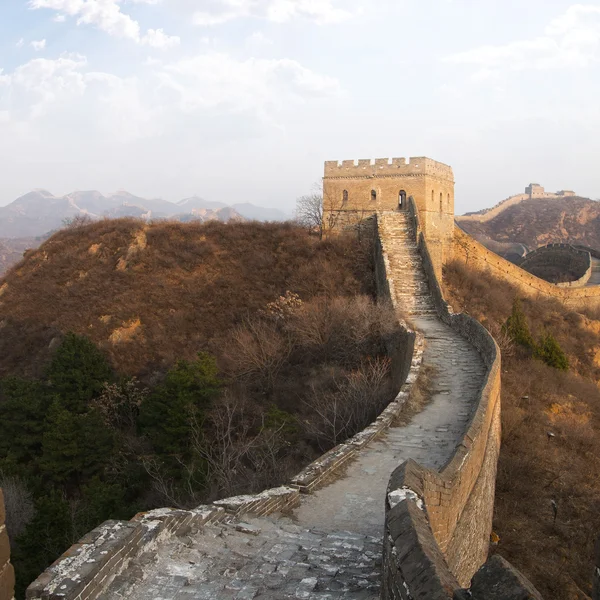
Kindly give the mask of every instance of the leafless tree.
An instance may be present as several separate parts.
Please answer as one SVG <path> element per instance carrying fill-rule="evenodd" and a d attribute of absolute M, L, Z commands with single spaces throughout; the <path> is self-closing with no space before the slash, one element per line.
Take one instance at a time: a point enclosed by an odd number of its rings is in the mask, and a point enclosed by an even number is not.
<path fill-rule="evenodd" d="M 149 394 L 149 389 L 142 387 L 135 377 L 122 383 L 104 384 L 102 392 L 98 398 L 91 403 L 100 411 L 106 424 L 113 429 L 119 430 L 130 433 L 135 432 L 139 410 L 143 402 Z"/>
<path fill-rule="evenodd" d="M 299 224 L 311 231 L 316 232 L 322 240 L 325 230 L 323 203 L 323 196 L 315 192 L 310 194 L 302 196 L 297 199 L 296 215 L 296 219 Z"/>
<path fill-rule="evenodd" d="M 233 329 L 228 340 L 228 346 L 225 356 L 233 375 L 240 378 L 254 378 L 265 381 L 271 388 L 279 371 L 289 357 L 292 347 L 290 338 L 282 331 L 278 327 L 276 323 L 258 319 L 248 319 L 245 323 Z"/>
<path fill-rule="evenodd" d="M 81 213 L 70 217 L 64 218 L 62 221 L 63 228 L 68 229 L 74 229 L 85 226 L 93 222 L 92 217 L 85 213 Z"/>
<path fill-rule="evenodd" d="M 380 358 L 363 361 L 358 369 L 344 380 L 336 383 L 335 389 L 324 391 L 314 388 L 311 397 L 306 402 L 312 416 L 304 422 L 305 431 L 315 439 L 323 450 L 341 443 L 371 423 L 383 409 L 387 400 L 389 400 L 387 383 L 390 366 L 389 358 Z"/>
<path fill-rule="evenodd" d="M 207 478 L 214 486 L 210 496 L 231 496 L 242 490 L 254 490 L 265 486 L 256 484 L 259 480 L 269 486 L 280 470 L 279 454 L 285 443 L 282 434 L 283 427 L 267 428 L 262 422 L 257 432 L 253 433 L 255 422 L 247 402 L 242 393 L 228 392 L 221 401 L 208 415 L 208 428 L 197 422 L 193 424 L 193 450 L 202 460 L 207 470 Z"/>

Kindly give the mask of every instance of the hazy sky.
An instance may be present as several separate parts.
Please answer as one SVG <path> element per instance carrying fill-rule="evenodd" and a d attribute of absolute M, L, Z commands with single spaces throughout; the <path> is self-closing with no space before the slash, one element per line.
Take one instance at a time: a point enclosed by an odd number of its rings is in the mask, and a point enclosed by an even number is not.
<path fill-rule="evenodd" d="M 570 188 L 596 199 L 600 194 L 600 2 L 576 3 L 555 0 L 0 0 L 0 206 L 39 186 L 60 195 L 76 189 L 127 190 L 138 195 L 176 200 L 193 194 L 227 202 L 247 201 L 288 209 L 321 178 L 324 160 L 426 155 L 453 166 L 457 182 L 457 213 L 489 206 L 537 181 L 552 190 Z"/>

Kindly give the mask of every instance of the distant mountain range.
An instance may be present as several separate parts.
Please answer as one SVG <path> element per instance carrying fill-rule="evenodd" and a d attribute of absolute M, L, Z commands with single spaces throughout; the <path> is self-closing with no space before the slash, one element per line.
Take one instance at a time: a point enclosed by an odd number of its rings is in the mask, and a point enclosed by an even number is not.
<path fill-rule="evenodd" d="M 0 208 L 0 238 L 18 238 L 42 236 L 63 226 L 65 220 L 84 215 L 94 218 L 116 218 L 129 216 L 146 219 L 173 219 L 183 221 L 198 220 L 202 221 L 215 220 L 223 221 L 240 220 L 283 221 L 292 217 L 277 209 L 260 207 L 247 203 L 229 205 L 219 202 L 209 201 L 196 196 L 184 199 L 176 203 L 160 199 L 147 199 L 135 196 L 123 190 L 106 196 L 96 191 L 80 191 L 57 197 L 45 190 L 35 190 L 18 198 L 8 205 Z"/>
<path fill-rule="evenodd" d="M 277 209 L 256 206 L 249 203 L 238 203 L 231 206 L 221 202 L 210 201 L 196 196 L 184 199 L 175 203 L 160 199 L 147 199 L 135 196 L 123 190 L 106 196 L 96 191 L 80 191 L 58 197 L 45 190 L 37 189 L 22 196 L 6 206 L 0 208 L 0 276 L 21 259 L 25 249 L 38 247 L 52 232 L 64 226 L 66 222 L 80 216 L 88 216 L 93 219 L 131 217 L 153 220 L 164 219 L 178 220 L 184 222 L 217 220 L 222 222 L 254 220 L 265 221 L 285 221 L 293 216 Z"/>

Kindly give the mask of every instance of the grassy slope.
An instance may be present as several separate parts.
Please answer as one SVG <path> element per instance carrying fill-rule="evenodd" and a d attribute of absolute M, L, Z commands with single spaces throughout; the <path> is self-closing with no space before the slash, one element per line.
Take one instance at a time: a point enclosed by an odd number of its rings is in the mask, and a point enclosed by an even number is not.
<path fill-rule="evenodd" d="M 502 401 L 503 440 L 498 473 L 494 527 L 500 538 L 497 551 L 525 573 L 546 598 L 555 600 L 584 599 L 590 594 L 593 568 L 593 542 L 600 534 L 600 396 L 597 385 L 600 378 L 600 321 L 570 311 L 557 302 L 524 300 L 522 304 L 535 338 L 545 330 L 552 332 L 569 356 L 571 367 L 570 373 L 562 373 L 535 360 L 503 338 L 501 326 L 509 316 L 517 291 L 509 285 L 485 273 L 454 263 L 445 268 L 445 288 L 448 299 L 456 310 L 465 310 L 484 324 L 498 339 L 503 350 Z M 555 522 L 552 505 L 553 500 L 559 508 Z"/>
<path fill-rule="evenodd" d="M 119 372 L 138 376 L 150 382 L 161 375 L 179 358 L 191 359 L 200 350 L 205 349 L 219 354 L 220 340 L 231 327 L 290 289 L 306 300 L 318 295 L 350 295 L 373 292 L 372 274 L 359 247 L 343 238 L 322 243 L 306 235 L 306 231 L 289 224 L 199 224 L 161 223 L 149 225 L 130 219 L 101 222 L 57 233 L 37 250 L 31 252 L 0 281 L 0 375 L 13 374 L 37 375 L 48 358 L 53 339 L 68 330 L 87 335 L 108 354 L 113 365 Z"/>

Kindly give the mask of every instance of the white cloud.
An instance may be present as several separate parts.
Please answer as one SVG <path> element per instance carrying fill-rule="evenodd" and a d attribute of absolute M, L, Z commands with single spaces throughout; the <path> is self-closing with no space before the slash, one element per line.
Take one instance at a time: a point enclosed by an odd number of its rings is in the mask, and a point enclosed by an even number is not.
<path fill-rule="evenodd" d="M 162 49 L 171 48 L 179 45 L 181 40 L 179 36 L 172 36 L 166 35 L 162 29 L 152 30 L 154 29 L 149 29 L 146 35 L 141 39 L 141 43 L 148 45 L 155 48 Z"/>
<path fill-rule="evenodd" d="M 4 86 L 6 93 L 0 95 L 0 110 L 8 111 L 12 119 L 17 120 L 33 118 L 38 118 L 46 114 L 52 105 L 71 100 L 76 97 L 80 97 L 85 90 L 85 80 L 82 70 L 86 63 L 86 58 L 79 55 L 66 55 L 54 60 L 38 58 L 16 68 L 13 73 L 5 75 L 0 81 Z"/>
<path fill-rule="evenodd" d="M 35 40 L 30 43 L 32 47 L 35 51 L 39 51 L 43 50 L 46 46 L 46 39 L 41 39 L 43 40 L 35 41 Z"/>
<path fill-rule="evenodd" d="M 54 22 L 61 23 L 66 21 L 66 16 L 62 14 L 57 14 L 53 19 Z"/>
<path fill-rule="evenodd" d="M 70 125 L 79 113 L 84 128 L 97 128 L 91 133 L 81 129 L 76 135 L 139 139 L 180 129 L 187 130 L 187 123 L 204 122 L 216 115 L 243 115 L 251 121 L 275 123 L 280 112 L 299 102 L 307 102 L 314 98 L 340 94 L 338 80 L 311 71 L 296 61 L 288 59 L 275 60 L 257 59 L 238 60 L 229 55 L 211 52 L 171 62 L 150 61 L 139 75 L 134 77 L 121 77 L 108 73 L 90 71 L 85 57 L 78 55 L 65 55 L 55 59 L 35 59 L 6 74 L 0 72 L 0 112 L 6 112 L 12 121 L 25 123 L 36 131 L 42 131 L 45 126 L 55 126 L 63 120 Z"/>
<path fill-rule="evenodd" d="M 572 6 L 564 13 L 549 24 L 545 29 L 544 34 L 529 40 L 521 40 L 502 45 L 488 45 L 455 54 L 445 58 L 446 62 L 458 64 L 469 64 L 479 66 L 483 72 L 503 68 L 514 70 L 538 69 L 542 70 L 564 68 L 585 67 L 600 60 L 600 6 L 576 4 Z"/>
<path fill-rule="evenodd" d="M 305 18 L 321 24 L 338 22 L 348 18 L 353 14 L 349 11 L 335 6 L 338 0 L 219 0 L 213 2 L 208 8 L 197 11 L 193 17 L 193 23 L 202 26 L 211 26 L 242 18 L 252 17 L 265 19 L 272 22 L 279 23 L 287 22 L 296 18 Z"/>
<path fill-rule="evenodd" d="M 92 25 L 112 36 L 130 39 L 140 44 L 146 44 L 158 48 L 169 48 L 179 43 L 179 38 L 175 36 L 167 36 L 162 29 L 149 29 L 146 35 L 142 35 L 139 23 L 129 15 L 121 11 L 120 0 L 29 0 L 29 6 L 33 9 L 52 9 L 60 12 L 59 17 L 66 15 L 77 18 L 78 25 Z M 159 0 L 134 0 L 139 3 L 156 4 Z"/>
<path fill-rule="evenodd" d="M 18 48 L 22 48 L 24 46 L 24 42 L 25 44 L 24 38 L 20 38 L 16 44 L 17 49 Z"/>
<path fill-rule="evenodd" d="M 259 48 L 265 47 L 273 45 L 273 41 L 264 35 L 262 32 L 258 31 L 253 33 L 248 37 L 246 41 L 247 45 L 252 47 Z"/>

